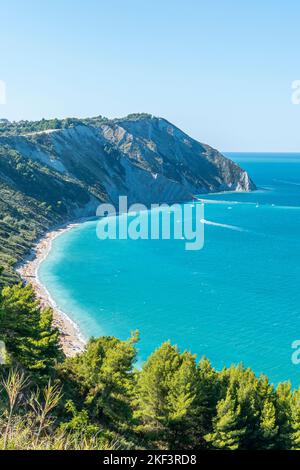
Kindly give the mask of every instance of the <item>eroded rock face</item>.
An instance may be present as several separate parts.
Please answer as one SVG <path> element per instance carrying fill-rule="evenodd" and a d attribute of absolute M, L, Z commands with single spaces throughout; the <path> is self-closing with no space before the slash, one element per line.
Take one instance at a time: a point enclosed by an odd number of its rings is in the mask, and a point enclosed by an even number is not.
<path fill-rule="evenodd" d="M 158 202 L 171 202 L 189 200 L 196 194 L 223 191 L 250 191 L 256 188 L 248 174 L 237 165 L 209 146 L 198 142 L 164 119 L 149 116 L 136 119 L 121 119 L 97 123 L 80 121 L 73 127 L 16 136 L 0 137 L 0 145 L 4 144 L 15 150 L 27 159 L 31 159 L 49 167 L 57 174 L 68 176 L 90 190 L 92 196 L 102 195 L 97 198 L 115 202 L 120 195 L 127 195 L 130 203 L 137 202 L 148 204 Z"/>

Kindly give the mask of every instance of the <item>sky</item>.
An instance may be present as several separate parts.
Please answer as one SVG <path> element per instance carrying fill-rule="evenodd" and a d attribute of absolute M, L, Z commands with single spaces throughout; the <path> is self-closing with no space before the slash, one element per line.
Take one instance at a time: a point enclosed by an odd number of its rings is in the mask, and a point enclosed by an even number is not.
<path fill-rule="evenodd" d="M 5 83 L 6 103 L 0 105 L 0 117 L 11 120 L 95 116 L 118 117 L 137 112 L 145 112 L 166 118 L 193 137 L 223 151 L 241 151 L 300 152 L 300 105 L 292 104 L 292 83 L 300 78 L 300 2 L 295 0 L 44 0 L 0 0 L 0 81 Z"/>

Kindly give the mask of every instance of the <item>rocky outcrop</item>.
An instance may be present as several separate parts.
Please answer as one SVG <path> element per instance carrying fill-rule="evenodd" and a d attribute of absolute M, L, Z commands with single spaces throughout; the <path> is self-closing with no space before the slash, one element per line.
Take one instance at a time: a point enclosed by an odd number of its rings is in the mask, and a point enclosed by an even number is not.
<path fill-rule="evenodd" d="M 116 202 L 119 195 L 127 195 L 130 202 L 149 204 L 153 202 L 169 202 L 189 200 L 195 195 L 203 193 L 223 191 L 249 191 L 256 188 L 247 173 L 234 163 L 209 146 L 198 142 L 164 119 L 145 115 L 133 119 L 129 117 L 124 119 L 97 121 L 78 121 L 73 127 L 4 137 L 0 137 L 0 143 L 16 151 L 28 160 L 33 160 L 52 169 L 55 174 L 62 174 L 88 189 L 93 197 Z"/>

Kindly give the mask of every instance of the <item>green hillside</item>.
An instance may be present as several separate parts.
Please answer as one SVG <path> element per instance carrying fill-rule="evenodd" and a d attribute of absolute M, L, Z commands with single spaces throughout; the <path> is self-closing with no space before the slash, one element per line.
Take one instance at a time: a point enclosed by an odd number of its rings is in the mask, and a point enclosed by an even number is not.
<path fill-rule="evenodd" d="M 4 266 L 4 271 L 1 283 L 16 281 L 17 277 L 13 268 L 14 264 L 23 259 L 24 255 L 28 253 L 34 241 L 43 234 L 51 227 L 64 222 L 75 216 L 76 208 L 84 207 L 90 200 L 91 194 L 100 198 L 104 196 L 97 191 L 68 176 L 55 171 L 47 166 L 35 161 L 27 159 L 17 152 L 5 146 L 0 146 L 0 265 Z"/>

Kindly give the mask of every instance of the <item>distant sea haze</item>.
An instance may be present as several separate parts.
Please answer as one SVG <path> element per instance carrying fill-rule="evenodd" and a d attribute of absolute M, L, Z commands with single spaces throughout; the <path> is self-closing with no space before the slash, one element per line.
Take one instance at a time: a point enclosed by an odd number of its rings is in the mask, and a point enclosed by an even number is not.
<path fill-rule="evenodd" d="M 122 338 L 128 337 L 131 330 L 140 329 L 139 361 L 143 361 L 162 342 L 169 339 L 180 347 L 209 358 L 217 369 L 229 364 L 242 362 L 258 373 L 266 373 L 274 383 L 290 379 L 296 388 L 300 383 L 300 366 L 292 363 L 292 342 L 300 337 L 300 154 L 239 154 L 226 154 L 246 169 L 258 187 L 257 191 L 250 193 L 228 193 L 205 195 L 205 199 L 226 201 L 220 204 L 205 204 L 205 247 L 198 251 L 185 251 L 178 240 L 99 240 L 96 235 L 96 221 L 86 222 L 54 240 L 51 252 L 40 266 L 38 274 L 41 281 L 47 288 L 57 305 L 76 322 L 85 336 L 112 335 Z"/>

